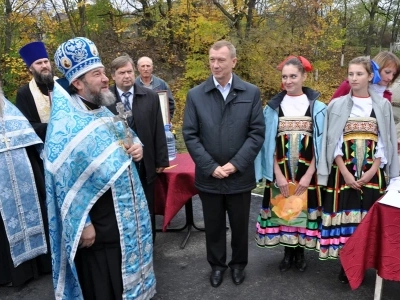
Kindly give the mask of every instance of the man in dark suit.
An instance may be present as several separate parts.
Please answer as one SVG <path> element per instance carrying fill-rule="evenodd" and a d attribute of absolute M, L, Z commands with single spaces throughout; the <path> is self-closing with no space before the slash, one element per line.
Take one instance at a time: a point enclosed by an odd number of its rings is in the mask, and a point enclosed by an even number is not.
<path fill-rule="evenodd" d="M 128 124 L 137 134 L 143 145 L 143 160 L 138 164 L 139 170 L 139 174 L 148 205 L 152 224 L 153 242 L 155 238 L 154 192 L 154 182 L 158 173 L 163 172 L 164 168 L 169 166 L 168 152 L 158 93 L 135 84 L 134 62 L 128 55 L 123 55 L 113 60 L 111 64 L 111 75 L 116 84 L 109 88 L 116 95 L 117 102 L 123 102 L 126 111 L 132 111 L 132 116 L 128 120 Z M 117 114 L 116 105 L 108 107 L 114 114 Z"/>
<path fill-rule="evenodd" d="M 244 270 L 248 261 L 248 229 L 251 195 L 251 191 L 256 185 L 254 161 L 264 142 L 265 128 L 259 89 L 255 86 L 240 79 L 233 71 L 237 61 L 235 48 L 229 41 L 218 41 L 209 49 L 209 64 L 212 75 L 204 82 L 190 90 L 187 96 L 183 124 L 183 136 L 188 150 L 196 166 L 195 173 L 195 185 L 198 189 L 202 203 L 206 237 L 207 259 L 212 269 L 210 280 L 212 286 L 217 287 L 222 283 L 224 270 L 230 267 L 233 282 L 237 285 L 241 284 L 245 277 Z M 231 247 L 232 255 L 230 262 L 226 264 L 227 255 L 226 246 L 226 213 L 228 213 L 232 235 Z"/>

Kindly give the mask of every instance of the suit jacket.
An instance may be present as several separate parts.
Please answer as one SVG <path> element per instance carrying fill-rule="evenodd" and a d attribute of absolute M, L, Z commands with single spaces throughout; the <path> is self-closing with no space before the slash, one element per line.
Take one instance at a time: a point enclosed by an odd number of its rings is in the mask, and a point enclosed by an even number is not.
<path fill-rule="evenodd" d="M 128 121 L 129 125 L 137 134 L 143 145 L 143 158 L 139 167 L 145 167 L 146 180 L 148 184 L 154 181 L 157 175 L 155 171 L 157 167 L 168 167 L 169 165 L 168 152 L 160 105 L 158 94 L 152 90 L 144 88 L 134 83 L 134 94 L 132 106 L 132 116 Z M 115 94 L 118 103 L 122 101 L 115 85 L 110 87 L 110 91 Z M 108 107 L 114 114 L 117 114 L 116 108 L 115 104 Z"/>

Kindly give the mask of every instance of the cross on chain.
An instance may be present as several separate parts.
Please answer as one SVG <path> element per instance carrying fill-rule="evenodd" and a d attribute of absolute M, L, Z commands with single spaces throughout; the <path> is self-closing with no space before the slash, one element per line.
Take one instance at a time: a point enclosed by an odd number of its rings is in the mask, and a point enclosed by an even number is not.
<path fill-rule="evenodd" d="M 114 119 L 115 122 L 122 121 L 124 125 L 125 131 L 125 140 L 124 140 L 127 145 L 130 146 L 133 144 L 133 136 L 129 128 L 127 120 L 128 120 L 128 118 L 132 116 L 132 112 L 130 111 L 125 111 L 124 106 L 125 105 L 121 102 L 118 102 L 116 105 L 116 109 L 118 113 L 119 114 L 115 116 Z"/>

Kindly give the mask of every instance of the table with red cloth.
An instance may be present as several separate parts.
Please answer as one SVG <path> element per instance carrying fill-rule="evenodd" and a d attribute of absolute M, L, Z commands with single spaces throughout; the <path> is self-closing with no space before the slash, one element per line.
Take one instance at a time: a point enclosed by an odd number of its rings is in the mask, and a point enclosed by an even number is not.
<path fill-rule="evenodd" d="M 193 217 L 192 204 L 191 200 L 194 195 L 198 194 L 198 190 L 195 188 L 194 183 L 195 165 L 189 154 L 185 153 L 186 154 L 177 154 L 176 159 L 170 161 L 170 167 L 165 169 L 163 173 L 158 174 L 155 184 L 155 215 L 164 215 L 162 230 L 166 231 L 169 224 L 174 217 L 184 205 L 186 208 L 186 222 L 193 222 Z M 187 224 L 183 229 L 194 224 Z"/>
<path fill-rule="evenodd" d="M 378 275 L 384 279 L 389 280 L 400 281 L 400 209 L 376 202 L 371 208 L 354 233 L 347 241 L 340 253 L 340 260 L 348 278 L 351 288 L 355 289 L 359 287 L 363 280 L 365 271 L 370 268 L 376 269 Z"/>

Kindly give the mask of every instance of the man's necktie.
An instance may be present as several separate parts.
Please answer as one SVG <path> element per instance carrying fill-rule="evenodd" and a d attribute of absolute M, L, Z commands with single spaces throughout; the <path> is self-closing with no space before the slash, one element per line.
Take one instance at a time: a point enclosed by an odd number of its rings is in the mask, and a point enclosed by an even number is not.
<path fill-rule="evenodd" d="M 130 92 L 125 92 L 121 95 L 123 96 L 122 103 L 123 101 L 125 111 L 131 111 L 131 107 L 130 105 L 129 98 L 132 93 Z"/>

